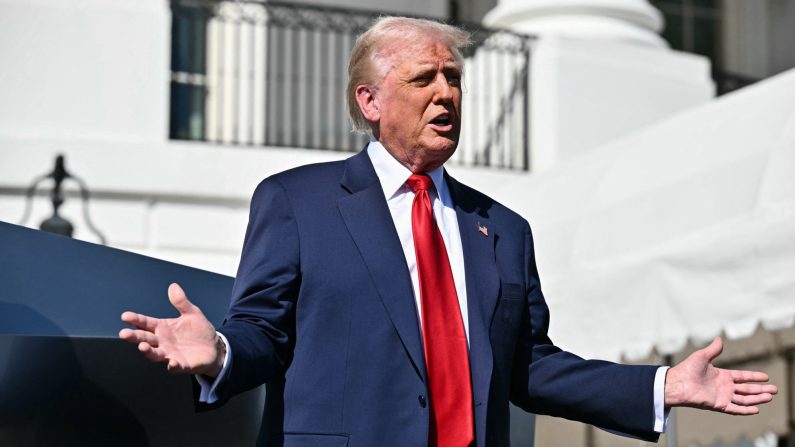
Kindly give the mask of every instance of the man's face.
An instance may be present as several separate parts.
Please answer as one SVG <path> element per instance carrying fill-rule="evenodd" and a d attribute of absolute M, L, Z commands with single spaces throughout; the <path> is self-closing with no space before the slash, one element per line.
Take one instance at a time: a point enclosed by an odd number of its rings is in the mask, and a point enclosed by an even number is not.
<path fill-rule="evenodd" d="M 374 99 L 377 105 L 379 118 L 374 132 L 375 136 L 389 151 L 396 158 L 414 172 L 421 172 L 431 170 L 441 165 L 454 153 L 459 139 L 461 118 L 461 87 L 462 67 L 448 47 L 432 36 L 402 43 L 388 58 L 391 69 L 375 90 Z"/>

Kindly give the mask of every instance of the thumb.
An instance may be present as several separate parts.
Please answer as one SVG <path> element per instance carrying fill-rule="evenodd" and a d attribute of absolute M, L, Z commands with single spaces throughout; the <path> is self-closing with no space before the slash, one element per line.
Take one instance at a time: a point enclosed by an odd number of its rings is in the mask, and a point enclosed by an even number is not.
<path fill-rule="evenodd" d="M 192 311 L 196 308 L 189 300 L 183 289 L 176 283 L 171 283 L 168 289 L 168 297 L 170 302 L 175 309 L 178 310 L 181 315 Z"/>
<path fill-rule="evenodd" d="M 710 363 L 722 353 L 723 347 L 722 339 L 720 337 L 716 337 L 711 344 L 704 348 L 703 347 L 703 351 L 707 358 Z"/>

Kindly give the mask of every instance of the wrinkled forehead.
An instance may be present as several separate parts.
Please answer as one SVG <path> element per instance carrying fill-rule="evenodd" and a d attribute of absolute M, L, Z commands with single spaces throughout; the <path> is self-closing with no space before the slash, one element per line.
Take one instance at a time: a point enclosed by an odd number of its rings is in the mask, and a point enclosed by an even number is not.
<path fill-rule="evenodd" d="M 438 65 L 440 62 L 459 71 L 463 72 L 463 58 L 459 50 L 451 46 L 442 39 L 432 35 L 424 34 L 401 36 L 388 42 L 375 52 L 374 57 L 380 67 L 380 73 L 383 77 L 390 71 L 400 66 Z"/>

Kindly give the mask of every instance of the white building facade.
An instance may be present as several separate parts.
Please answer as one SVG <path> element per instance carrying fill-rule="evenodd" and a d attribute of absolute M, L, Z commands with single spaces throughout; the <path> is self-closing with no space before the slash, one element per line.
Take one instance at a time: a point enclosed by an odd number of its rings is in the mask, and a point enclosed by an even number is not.
<path fill-rule="evenodd" d="M 56 154 L 64 154 L 68 170 L 87 184 L 92 194 L 89 215 L 110 246 L 234 276 L 247 222 L 249 197 L 260 179 L 298 165 L 346 158 L 367 139 L 348 133 L 339 81 L 344 81 L 344 61 L 354 37 L 334 31 L 368 18 L 351 12 L 349 25 L 314 30 L 300 24 L 320 17 L 339 18 L 343 12 L 308 9 L 294 13 L 298 24 L 271 26 L 275 11 L 253 2 L 208 3 L 198 27 L 188 31 L 190 40 L 200 34 L 204 45 L 175 48 L 175 12 L 180 3 L 161 0 L 0 0 L 3 13 L 0 22 L 0 150 L 0 220 L 18 224 L 26 213 L 26 189 L 36 177 L 51 170 Z M 633 145 L 652 145 L 663 157 L 666 143 L 683 145 L 679 136 L 687 133 L 692 149 L 715 142 L 693 130 L 693 123 L 718 113 L 736 117 L 742 110 L 715 104 L 715 90 L 707 58 L 671 50 L 659 34 L 664 25 L 661 12 L 645 0 L 503 0 L 483 19 L 486 26 L 510 29 L 511 33 L 476 34 L 476 49 L 466 54 L 464 106 L 465 121 L 460 149 L 448 169 L 456 178 L 518 209 L 536 229 L 536 240 L 555 240 L 559 248 L 539 244 L 541 276 L 554 279 L 547 292 L 555 310 L 554 292 L 563 273 L 576 270 L 570 261 L 594 246 L 576 246 L 576 228 L 582 224 L 575 206 L 599 172 L 582 168 L 582 163 L 600 164 L 598 154 L 631 151 Z M 99 241 L 86 224 L 76 185 L 69 182 L 61 214 L 76 226 L 75 238 Z M 32 200 L 32 210 L 24 225 L 35 227 L 53 212 L 45 187 Z M 443 17 L 448 13 L 445 2 L 418 2 L 401 12 Z M 727 145 L 753 144 L 766 129 L 758 122 Z M 583 432 L 579 446 L 611 445 L 612 440 Z M 770 98 L 793 84 L 785 80 L 764 91 Z M 790 136 L 793 122 L 780 122 L 775 130 Z M 195 49 L 191 64 L 174 60 Z M 676 119 L 696 109 L 695 121 Z M 186 96 L 192 107 L 174 109 Z M 566 176 L 579 168 L 576 183 Z M 652 173 L 659 166 L 638 163 Z M 643 182 L 615 188 L 642 188 Z M 303 129 L 325 129 L 311 134 Z"/>

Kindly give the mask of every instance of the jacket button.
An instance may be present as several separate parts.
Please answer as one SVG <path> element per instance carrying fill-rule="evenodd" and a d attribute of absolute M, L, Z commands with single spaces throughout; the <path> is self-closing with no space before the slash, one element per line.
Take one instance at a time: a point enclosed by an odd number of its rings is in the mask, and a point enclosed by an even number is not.
<path fill-rule="evenodd" d="M 427 406 L 427 402 L 425 397 L 423 395 L 419 395 L 418 398 L 419 403 L 422 408 L 424 408 Z"/>

